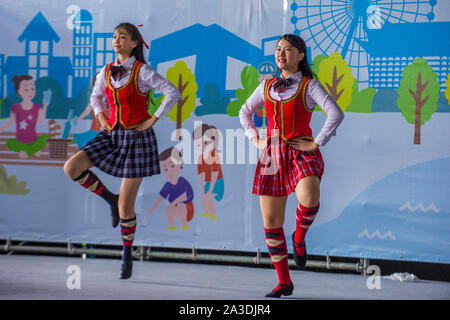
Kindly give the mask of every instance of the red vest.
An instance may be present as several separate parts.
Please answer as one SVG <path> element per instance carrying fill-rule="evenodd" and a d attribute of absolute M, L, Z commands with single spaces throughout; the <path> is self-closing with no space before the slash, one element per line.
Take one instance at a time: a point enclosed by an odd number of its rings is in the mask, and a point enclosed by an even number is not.
<path fill-rule="evenodd" d="M 142 62 L 136 60 L 132 68 L 131 74 L 127 83 L 121 87 L 115 89 L 111 84 L 111 74 L 110 67 L 115 63 L 108 64 L 105 70 L 105 76 L 106 88 L 105 90 L 108 103 L 111 109 L 111 115 L 107 123 L 113 128 L 119 120 L 125 129 L 130 129 L 134 128 L 142 121 L 151 117 L 148 112 L 148 92 L 144 93 L 139 90 L 138 83 L 138 77 L 139 71 L 143 64 Z"/>
<path fill-rule="evenodd" d="M 311 80 L 310 78 L 302 77 L 298 89 L 294 96 L 286 100 L 276 101 L 270 97 L 269 91 L 272 84 L 276 78 L 273 78 L 266 81 L 264 92 L 265 100 L 265 109 L 268 122 L 267 133 L 267 137 L 272 136 L 272 131 L 274 128 L 285 141 L 295 137 L 301 137 L 307 140 L 313 140 L 312 131 L 309 124 L 311 119 L 312 111 L 307 107 L 305 99 L 307 86 Z"/>

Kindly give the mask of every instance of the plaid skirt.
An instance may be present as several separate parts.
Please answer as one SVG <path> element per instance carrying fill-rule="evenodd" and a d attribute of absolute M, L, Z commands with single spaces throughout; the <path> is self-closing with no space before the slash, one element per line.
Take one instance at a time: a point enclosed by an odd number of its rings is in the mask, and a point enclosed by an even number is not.
<path fill-rule="evenodd" d="M 104 130 L 100 132 L 97 136 L 85 144 L 81 149 L 85 151 L 91 161 L 96 167 L 104 172 L 117 177 L 130 178 L 138 178 L 155 175 L 160 173 L 159 155 L 156 137 L 153 127 L 143 131 L 139 131 L 132 129 L 127 130 L 118 123 L 111 132 Z"/>
<path fill-rule="evenodd" d="M 295 191 L 295 188 L 300 180 L 306 176 L 317 175 L 321 180 L 324 170 L 324 162 L 321 153 L 319 149 L 313 152 L 304 152 L 291 147 L 281 138 L 279 139 L 269 139 L 267 148 L 265 149 L 258 162 L 256 169 L 253 186 L 253 194 L 261 195 L 265 195 L 277 197 L 286 196 Z"/>

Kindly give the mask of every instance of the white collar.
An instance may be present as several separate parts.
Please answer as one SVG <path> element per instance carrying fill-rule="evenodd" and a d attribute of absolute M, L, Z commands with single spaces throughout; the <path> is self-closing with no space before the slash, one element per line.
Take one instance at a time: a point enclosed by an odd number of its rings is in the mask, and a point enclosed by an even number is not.
<path fill-rule="evenodd" d="M 123 63 L 119 64 L 117 60 L 116 61 L 114 65 L 117 66 L 123 66 L 127 71 L 131 69 L 133 65 L 136 60 L 135 56 L 132 56 L 125 61 Z"/>
<path fill-rule="evenodd" d="M 286 78 L 290 78 L 294 80 L 300 80 L 303 76 L 302 72 L 300 71 L 297 72 L 293 74 Z"/>

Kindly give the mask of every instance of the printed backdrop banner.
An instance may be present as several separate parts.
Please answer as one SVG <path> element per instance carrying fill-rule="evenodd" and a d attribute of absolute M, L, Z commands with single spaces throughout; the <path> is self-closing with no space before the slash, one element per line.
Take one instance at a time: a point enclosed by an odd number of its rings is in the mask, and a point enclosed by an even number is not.
<path fill-rule="evenodd" d="M 238 118 L 240 108 L 260 82 L 275 72 L 274 53 L 277 39 L 284 33 L 301 35 L 307 44 L 308 59 L 319 80 L 345 112 L 345 120 L 327 145 L 321 148 L 325 162 L 325 171 L 321 184 L 321 209 L 306 238 L 309 254 L 450 263 L 450 46 L 450 3 L 445 0 L 354 1 L 350 0 L 230 0 L 134 1 L 98 0 L 68 1 L 17 1 L 0 4 L 0 217 L 0 238 L 60 242 L 70 241 L 97 244 L 121 244 L 120 231 L 111 227 L 109 208 L 105 201 L 67 178 L 63 170 L 64 162 L 100 130 L 92 116 L 89 99 L 95 74 L 105 65 L 116 59 L 111 40 L 115 26 L 124 20 L 139 26 L 143 37 L 150 47 L 144 54 L 150 65 L 180 89 L 182 100 L 155 127 L 160 152 L 175 146 L 182 152 L 183 165 L 169 164 L 161 174 L 143 180 L 135 206 L 138 221 L 135 245 L 251 251 L 266 250 L 258 197 L 251 193 L 258 152 L 245 137 Z M 217 134 L 215 154 L 221 165 L 198 164 L 202 142 L 192 132 L 205 123 Z M 296 196 L 291 194 L 287 203 L 285 230 L 291 252 L 290 236 L 295 228 Z M 121 180 L 93 169 L 112 192 L 119 192 Z M 311 124 L 314 134 L 318 134 L 327 116 L 317 105 Z M 262 134 L 267 124 L 264 109 L 259 109 L 253 117 Z M 153 113 L 164 97 L 153 91 L 148 110 Z M 173 192 L 182 196 L 185 201 L 178 204 Z"/>

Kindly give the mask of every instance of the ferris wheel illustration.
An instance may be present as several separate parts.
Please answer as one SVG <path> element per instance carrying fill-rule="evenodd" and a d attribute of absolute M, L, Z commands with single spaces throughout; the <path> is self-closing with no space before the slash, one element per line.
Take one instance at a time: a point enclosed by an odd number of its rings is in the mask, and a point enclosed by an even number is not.
<path fill-rule="evenodd" d="M 427 22 L 434 20 L 435 16 L 433 10 L 438 0 L 293 0 L 291 7 L 293 14 L 291 22 L 294 26 L 294 34 L 301 36 L 312 51 L 313 55 L 324 54 L 330 54 L 334 52 L 339 52 L 353 70 L 353 74 L 360 85 L 368 84 L 368 72 L 369 56 L 357 41 L 367 41 L 366 29 L 380 29 L 385 22 L 396 23 L 404 23 Z"/>

